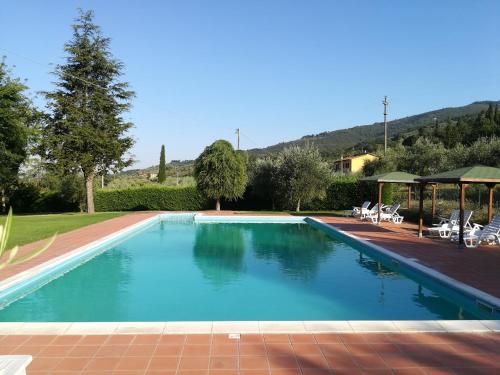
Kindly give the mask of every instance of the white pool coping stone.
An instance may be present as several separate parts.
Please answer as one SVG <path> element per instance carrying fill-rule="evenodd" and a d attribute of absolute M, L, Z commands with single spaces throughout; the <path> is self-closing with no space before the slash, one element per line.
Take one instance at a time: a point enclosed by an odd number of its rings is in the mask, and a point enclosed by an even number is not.
<path fill-rule="evenodd" d="M 405 333 L 428 332 L 454 333 L 459 332 L 500 332 L 500 320 L 430 320 L 400 321 L 349 321 L 215 321 L 183 322 L 0 322 L 0 335 L 103 335 L 136 334 L 225 334 L 236 333 L 245 334 L 296 333 L 310 334 L 323 333 Z M 127 227 L 13 276 L 0 283 L 0 292 L 65 262 L 70 259 L 155 222 L 163 216 L 177 214 L 158 214 Z M 458 289 L 499 306 L 500 299 L 444 275 L 433 269 L 424 266 L 411 259 L 403 257 L 382 247 L 373 244 L 364 239 L 329 225 L 315 218 L 307 217 L 329 229 L 337 231 L 399 261 L 417 269 Z M 268 216 L 223 216 L 194 214 L 195 221 L 207 223 L 214 222 L 289 223 L 303 222 L 306 217 Z"/>
<path fill-rule="evenodd" d="M 240 321 L 188 322 L 63 322 L 56 322 L 46 323 L 36 322 L 14 323 L 0 322 L 0 335 L 120 335 L 125 334 L 129 335 L 152 334 L 164 335 L 171 334 L 229 334 L 233 333 L 244 334 L 306 334 L 339 333 L 419 333 L 423 332 L 436 333 L 451 333 L 468 332 L 485 333 L 500 332 L 500 321 L 460 320 L 435 320 L 431 321 Z"/>

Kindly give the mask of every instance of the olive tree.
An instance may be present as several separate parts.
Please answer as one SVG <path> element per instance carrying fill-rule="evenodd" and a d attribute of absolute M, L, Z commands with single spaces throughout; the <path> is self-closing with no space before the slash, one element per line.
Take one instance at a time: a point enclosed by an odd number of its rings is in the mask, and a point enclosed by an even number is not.
<path fill-rule="evenodd" d="M 207 197 L 216 201 L 216 210 L 220 211 L 220 199 L 235 200 L 243 196 L 247 182 L 247 175 L 245 155 L 239 151 L 235 151 L 230 143 L 224 140 L 217 140 L 206 148 L 195 161 L 194 168 L 194 174 L 198 189 Z"/>
<path fill-rule="evenodd" d="M 249 179 L 250 180 L 249 184 L 253 194 L 258 200 L 262 200 L 270 203 L 273 210 L 275 209 L 280 199 L 280 193 L 278 189 L 278 175 L 279 165 L 276 158 L 268 157 L 256 159 L 253 163 L 250 164 Z"/>
<path fill-rule="evenodd" d="M 300 210 L 301 204 L 309 202 L 316 198 L 324 198 L 331 174 L 329 167 L 322 159 L 318 149 L 309 145 L 304 147 L 294 146 L 283 150 L 278 157 L 277 187 L 286 203 L 294 207 L 298 213 Z"/>

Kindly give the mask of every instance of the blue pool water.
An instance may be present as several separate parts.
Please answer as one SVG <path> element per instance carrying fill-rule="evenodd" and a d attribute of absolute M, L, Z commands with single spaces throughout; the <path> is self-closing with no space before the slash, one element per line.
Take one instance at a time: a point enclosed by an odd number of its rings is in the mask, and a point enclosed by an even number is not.
<path fill-rule="evenodd" d="M 181 321 L 254 320 L 385 320 L 428 319 L 478 319 L 477 312 L 469 306 L 463 306 L 394 271 L 338 239 L 305 223 L 288 224 L 159 222 L 78 267 L 6 306 L 0 312 L 0 321 Z"/>

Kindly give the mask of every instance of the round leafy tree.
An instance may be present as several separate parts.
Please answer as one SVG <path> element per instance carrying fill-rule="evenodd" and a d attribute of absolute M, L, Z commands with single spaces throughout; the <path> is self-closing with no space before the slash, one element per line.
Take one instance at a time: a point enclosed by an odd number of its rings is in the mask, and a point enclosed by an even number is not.
<path fill-rule="evenodd" d="M 234 150 L 232 146 L 228 141 L 222 140 L 218 140 L 206 148 L 195 161 L 194 170 L 195 177 L 198 189 L 209 198 L 216 200 L 216 210 L 220 211 L 220 199 L 235 200 L 241 197 L 244 193 L 247 182 L 246 161 L 243 153 Z"/>

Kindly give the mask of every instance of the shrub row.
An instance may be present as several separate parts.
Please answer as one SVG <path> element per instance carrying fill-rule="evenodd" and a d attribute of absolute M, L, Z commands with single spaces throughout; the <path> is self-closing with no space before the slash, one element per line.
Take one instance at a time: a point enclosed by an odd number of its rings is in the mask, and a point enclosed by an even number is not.
<path fill-rule="evenodd" d="M 353 206 L 359 206 L 359 203 L 362 190 L 359 182 L 357 178 L 349 176 L 337 177 L 332 180 L 327 189 L 326 196 L 322 199 L 316 199 L 304 205 L 304 210 L 338 210 L 349 209 Z"/>
<path fill-rule="evenodd" d="M 202 210 L 209 208 L 209 201 L 201 195 L 195 187 L 174 187 L 157 185 L 159 186 L 146 186 L 134 188 L 120 189 L 103 189 L 95 191 L 94 200 L 96 211 L 126 211 L 141 210 L 190 211 Z"/>
<path fill-rule="evenodd" d="M 123 189 L 106 189 L 96 190 L 94 198 L 96 211 L 131 211 L 138 210 L 193 211 L 213 208 L 213 204 L 201 195 L 195 187 L 175 187 L 156 185 L 134 187 Z M 349 209 L 353 206 L 359 206 L 362 200 L 370 200 L 375 203 L 377 199 L 376 184 L 368 184 L 362 183 L 355 177 L 346 176 L 334 179 L 328 187 L 325 198 L 316 200 L 303 206 L 304 210 L 338 210 Z M 243 198 L 233 202 L 222 202 L 222 209 L 247 210 L 272 209 L 270 202 L 266 202 L 256 199 L 256 195 L 251 193 L 252 186 L 249 186 Z M 389 183 L 384 190 L 383 201 L 389 203 L 392 199 L 392 190 Z"/>
<path fill-rule="evenodd" d="M 11 194 L 8 204 L 16 214 L 19 213 L 43 213 L 66 212 L 73 212 L 79 210 L 79 202 L 74 200 L 73 197 L 69 197 L 61 191 L 42 191 L 33 185 L 22 184 L 15 189 Z"/>

